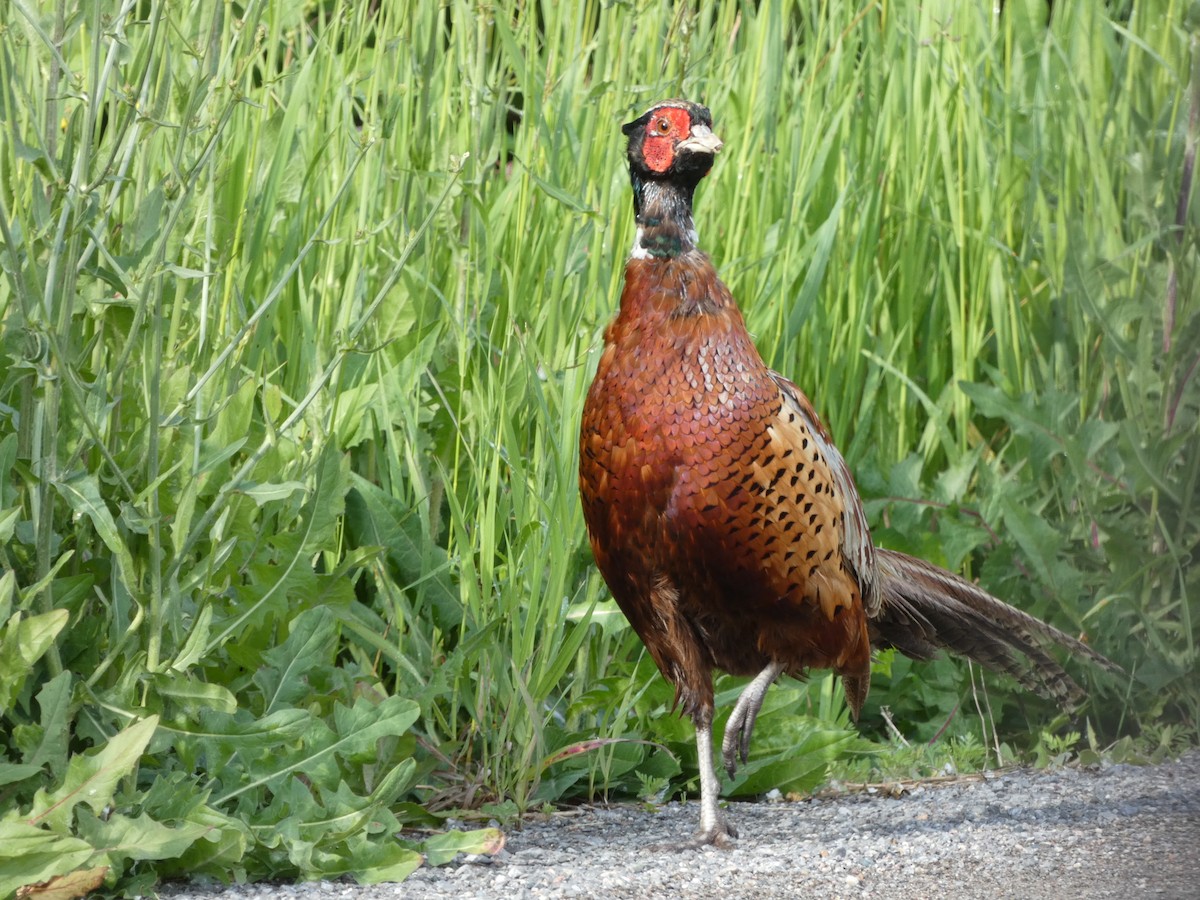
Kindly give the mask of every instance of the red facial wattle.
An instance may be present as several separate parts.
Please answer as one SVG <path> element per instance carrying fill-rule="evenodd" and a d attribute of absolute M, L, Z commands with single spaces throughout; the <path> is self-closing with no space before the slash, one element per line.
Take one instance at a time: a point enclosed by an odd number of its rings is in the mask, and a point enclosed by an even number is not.
<path fill-rule="evenodd" d="M 675 147 L 681 140 L 686 140 L 690 133 L 691 123 L 688 111 L 680 108 L 666 107 L 655 111 L 646 127 L 646 137 L 643 144 L 643 157 L 648 168 L 657 173 L 664 173 L 671 168 L 675 157 Z"/>

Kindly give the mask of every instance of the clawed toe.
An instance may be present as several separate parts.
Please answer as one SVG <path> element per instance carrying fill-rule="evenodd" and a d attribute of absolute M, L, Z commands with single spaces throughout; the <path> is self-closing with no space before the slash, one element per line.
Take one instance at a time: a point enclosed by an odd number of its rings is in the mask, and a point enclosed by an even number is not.
<path fill-rule="evenodd" d="M 726 724 L 722 742 L 722 757 L 725 769 L 731 780 L 735 778 L 739 763 L 743 765 L 748 763 L 750 740 L 756 718 L 756 709 L 740 705 L 734 710 Z"/>
<path fill-rule="evenodd" d="M 733 753 L 727 751 L 723 753 L 724 766 L 728 775 L 731 780 L 735 778 L 738 765 L 736 757 Z"/>
<path fill-rule="evenodd" d="M 730 850 L 736 847 L 737 829 L 729 822 L 722 820 L 709 829 L 697 831 L 692 837 L 684 841 L 655 845 L 651 847 L 652 852 L 681 852 L 694 850 L 709 846 L 724 850 Z"/>
<path fill-rule="evenodd" d="M 737 830 L 733 826 L 727 823 L 724 823 L 706 831 L 697 832 L 692 838 L 688 845 L 691 849 L 695 849 L 710 845 L 718 849 L 725 850 L 733 849 L 736 845 Z"/>
<path fill-rule="evenodd" d="M 745 729 L 744 721 L 735 722 L 731 719 L 726 728 L 722 744 L 722 756 L 725 769 L 731 780 L 735 778 L 739 763 L 744 764 L 748 761 L 749 737 Z"/>
<path fill-rule="evenodd" d="M 750 742 L 756 720 L 768 688 L 783 670 L 782 664 L 771 663 L 744 689 L 727 721 L 722 741 L 722 757 L 726 771 L 731 779 L 735 777 L 739 761 L 744 765 L 748 762 Z"/>

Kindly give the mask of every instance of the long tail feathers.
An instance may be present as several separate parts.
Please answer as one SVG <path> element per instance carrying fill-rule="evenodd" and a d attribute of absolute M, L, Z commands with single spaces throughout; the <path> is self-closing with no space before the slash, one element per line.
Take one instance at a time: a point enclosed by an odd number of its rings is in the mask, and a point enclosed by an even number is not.
<path fill-rule="evenodd" d="M 1079 640 L 1003 602 L 961 578 L 921 560 L 897 552 L 880 549 L 876 551 L 880 611 L 870 624 L 872 645 L 879 648 L 893 647 L 915 659 L 929 659 L 940 647 L 969 658 L 992 670 L 1011 675 L 1023 686 L 1068 708 L 1076 707 L 1086 694 L 1045 649 L 1045 645 L 1057 645 L 1114 673 L 1123 671 L 1108 659 Z"/>

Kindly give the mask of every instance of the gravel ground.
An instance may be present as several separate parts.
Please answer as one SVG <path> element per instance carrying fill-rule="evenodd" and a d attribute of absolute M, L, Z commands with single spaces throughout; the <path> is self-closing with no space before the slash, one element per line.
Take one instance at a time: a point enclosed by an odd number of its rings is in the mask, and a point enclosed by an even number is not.
<path fill-rule="evenodd" d="M 215 889 L 174 886 L 162 893 L 173 900 L 380 900 L 384 898 L 539 898 L 578 897 L 633 898 L 936 898 L 1065 898 L 1200 897 L 1200 750 L 1176 762 L 1150 767 L 1118 765 L 1095 770 L 1026 771 L 854 793 L 797 802 L 734 803 L 728 811 L 742 835 L 735 849 L 664 852 L 654 844 L 686 839 L 699 821 L 697 803 L 672 803 L 652 812 L 634 805 L 575 810 L 511 829 L 505 848 L 495 858 L 466 859 L 456 865 L 419 870 L 403 884 L 361 886 L 343 882 L 237 886 Z"/>

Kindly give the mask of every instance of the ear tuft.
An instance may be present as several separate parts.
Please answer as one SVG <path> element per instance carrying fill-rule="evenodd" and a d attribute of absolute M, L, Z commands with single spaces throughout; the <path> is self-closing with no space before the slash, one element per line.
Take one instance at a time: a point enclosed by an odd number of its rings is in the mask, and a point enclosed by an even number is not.
<path fill-rule="evenodd" d="M 625 136 L 629 136 L 639 127 L 645 125 L 648 121 L 653 111 L 649 111 L 636 119 L 623 125 L 621 130 Z"/>

